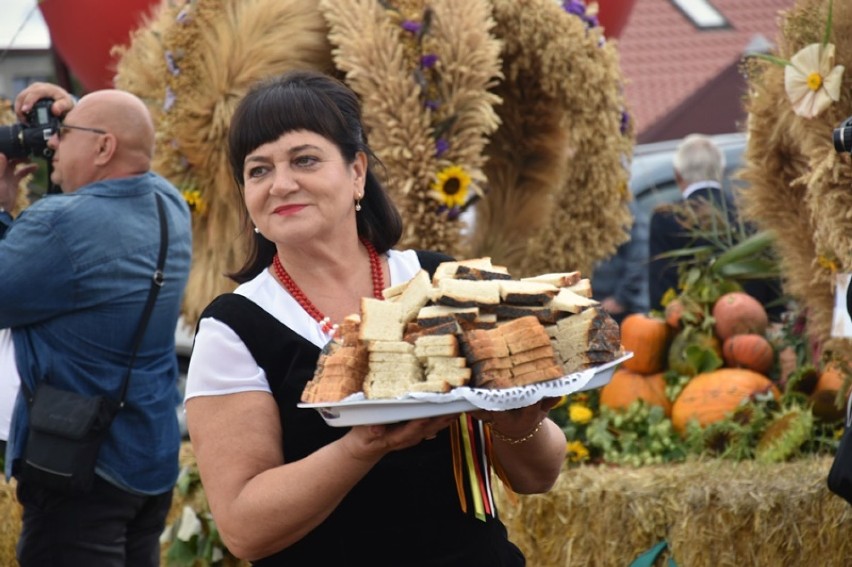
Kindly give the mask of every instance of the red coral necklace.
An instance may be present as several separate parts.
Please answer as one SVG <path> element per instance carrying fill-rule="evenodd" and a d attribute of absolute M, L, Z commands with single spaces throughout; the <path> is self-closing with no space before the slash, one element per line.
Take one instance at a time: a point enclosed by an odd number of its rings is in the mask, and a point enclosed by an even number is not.
<path fill-rule="evenodd" d="M 330 318 L 324 315 L 308 298 L 289 275 L 283 266 L 277 254 L 273 258 L 273 268 L 276 275 L 281 284 L 304 310 L 309 315 L 319 323 L 323 332 L 330 335 L 337 329 L 337 324 L 332 324 Z M 383 299 L 384 279 L 379 256 L 372 243 L 362 238 L 361 243 L 366 247 L 369 256 L 373 288 L 373 296 L 377 299 Z"/>

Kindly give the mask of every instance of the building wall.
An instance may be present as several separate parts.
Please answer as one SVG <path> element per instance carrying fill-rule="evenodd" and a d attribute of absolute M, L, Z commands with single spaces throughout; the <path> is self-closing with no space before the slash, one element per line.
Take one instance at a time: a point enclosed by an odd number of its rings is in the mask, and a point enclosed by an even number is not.
<path fill-rule="evenodd" d="M 52 55 L 50 49 L 10 49 L 0 61 L 0 98 L 12 99 L 27 85 L 36 81 L 49 81 L 53 79 L 55 73 Z"/>

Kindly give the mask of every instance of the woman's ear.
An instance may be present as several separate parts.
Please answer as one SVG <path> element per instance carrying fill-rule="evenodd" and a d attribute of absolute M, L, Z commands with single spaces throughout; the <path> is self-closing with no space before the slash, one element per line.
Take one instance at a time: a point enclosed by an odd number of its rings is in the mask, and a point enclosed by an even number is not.
<path fill-rule="evenodd" d="M 363 194 L 366 181 L 366 175 L 368 167 L 368 160 L 367 155 L 363 152 L 358 152 L 356 155 L 352 165 L 356 184 L 356 192 L 362 194 Z"/>

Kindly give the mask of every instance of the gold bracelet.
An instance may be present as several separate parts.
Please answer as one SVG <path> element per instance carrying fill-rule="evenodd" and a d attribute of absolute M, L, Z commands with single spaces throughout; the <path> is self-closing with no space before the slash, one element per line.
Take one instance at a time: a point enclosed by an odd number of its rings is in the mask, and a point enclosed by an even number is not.
<path fill-rule="evenodd" d="M 535 436 L 541 428 L 546 418 L 543 418 L 533 429 L 530 433 L 518 438 L 514 438 L 504 435 L 492 426 L 491 431 L 494 437 L 510 445 L 515 445 L 523 443 L 529 440 Z"/>

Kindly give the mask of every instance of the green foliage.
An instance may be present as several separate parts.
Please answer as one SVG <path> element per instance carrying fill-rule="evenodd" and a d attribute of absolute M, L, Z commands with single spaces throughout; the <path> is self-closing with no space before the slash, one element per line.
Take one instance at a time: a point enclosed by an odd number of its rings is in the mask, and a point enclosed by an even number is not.
<path fill-rule="evenodd" d="M 641 400 L 636 400 L 624 411 L 600 407 L 600 414 L 591 421 L 586 432 L 589 446 L 601 452 L 604 461 L 623 465 L 638 466 L 684 460 L 686 453 L 682 441 L 674 430 L 671 422 L 665 415 L 663 408 L 649 405 Z"/>
<path fill-rule="evenodd" d="M 211 514 L 201 486 L 200 477 L 196 466 L 184 466 L 181 471 L 176 484 L 176 492 L 187 501 L 180 516 L 174 523 L 167 526 L 160 539 L 160 543 L 167 546 L 166 563 L 168 567 L 208 567 L 222 564 L 223 560 L 230 555 L 225 547 Z"/>

